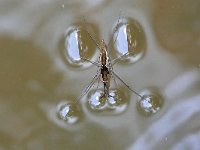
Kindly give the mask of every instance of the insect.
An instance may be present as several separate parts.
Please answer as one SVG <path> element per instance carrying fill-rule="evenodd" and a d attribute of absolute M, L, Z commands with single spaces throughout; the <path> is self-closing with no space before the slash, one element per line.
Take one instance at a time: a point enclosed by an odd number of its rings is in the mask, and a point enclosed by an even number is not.
<path fill-rule="evenodd" d="M 90 33 L 89 33 L 86 28 L 87 35 L 88 34 L 93 41 L 94 41 L 100 52 L 100 54 L 98 62 L 95 62 L 82 57 L 81 59 L 85 61 L 87 61 L 98 67 L 97 73 L 95 75 L 90 83 L 86 87 L 82 92 L 82 93 L 79 98 L 79 99 L 76 100 L 76 104 L 85 94 L 87 94 L 90 89 L 95 83 L 98 79 L 98 84 L 97 89 L 99 85 L 100 80 L 103 84 L 103 95 L 99 98 L 103 97 L 105 98 L 112 97 L 109 93 L 110 87 L 110 83 L 111 79 L 113 79 L 115 83 L 116 86 L 117 84 L 115 78 L 116 78 L 120 81 L 131 91 L 139 97 L 142 98 L 142 97 L 139 93 L 134 90 L 130 88 L 130 86 L 125 83 L 114 71 L 113 69 L 113 65 L 117 63 L 121 58 L 125 57 L 129 54 L 128 52 L 116 58 L 111 61 L 107 47 L 109 46 L 110 42 L 109 42 L 107 46 L 103 39 L 101 40 L 100 44 L 96 42 L 96 41 Z M 117 30 L 119 23 L 120 18 L 119 18 L 116 26 L 114 30 Z M 116 40 L 115 38 L 114 43 Z M 113 32 L 114 33 L 117 31 Z"/>

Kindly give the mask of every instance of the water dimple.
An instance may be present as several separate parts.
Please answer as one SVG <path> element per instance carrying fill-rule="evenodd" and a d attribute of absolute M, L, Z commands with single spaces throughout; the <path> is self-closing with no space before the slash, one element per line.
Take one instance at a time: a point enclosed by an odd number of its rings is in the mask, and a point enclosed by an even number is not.
<path fill-rule="evenodd" d="M 126 94 L 122 92 L 122 91 L 118 89 L 116 90 L 111 90 L 110 92 L 110 96 L 108 98 L 108 109 L 113 111 L 113 113 L 118 114 L 119 114 L 126 111 L 128 107 L 128 103 L 130 101 L 128 101 L 129 99 L 127 95 L 124 95 Z"/>
<path fill-rule="evenodd" d="M 64 44 L 65 45 L 66 57 L 67 61 L 70 65 L 79 67 L 83 67 L 83 68 L 87 67 L 91 65 L 92 64 L 87 61 L 84 60 L 87 59 L 91 60 L 93 55 L 94 55 L 95 49 L 95 45 L 94 43 L 84 28 L 85 27 L 80 26 L 76 25 L 78 26 L 72 26 L 67 29 Z"/>
<path fill-rule="evenodd" d="M 89 94 L 89 99 L 88 103 L 90 108 L 93 110 L 97 111 L 104 110 L 106 106 L 106 99 L 103 95 L 103 91 L 99 90 L 95 91 L 91 91 Z"/>
<path fill-rule="evenodd" d="M 124 92 L 122 92 L 119 90 L 111 90 L 109 94 L 108 101 L 109 108 L 115 108 L 124 104 L 128 101 L 125 100 L 125 97 L 123 93 Z"/>
<path fill-rule="evenodd" d="M 141 59 L 146 49 L 146 42 L 144 33 L 141 26 L 140 27 L 139 23 L 134 20 L 130 19 L 124 19 L 126 18 L 119 20 L 117 24 L 115 24 L 116 31 L 115 31 L 113 39 L 113 46 L 117 53 L 117 57 L 123 56 L 125 57 L 121 57 L 122 63 L 134 63 Z"/>
<path fill-rule="evenodd" d="M 81 116 L 80 115 L 80 111 L 77 105 L 76 105 L 72 103 L 64 102 L 62 102 L 58 104 L 57 107 L 57 113 L 59 118 L 70 124 L 73 124 L 79 121 Z"/>
<path fill-rule="evenodd" d="M 146 116 L 149 116 L 156 113 L 160 110 L 163 105 L 163 101 L 162 97 L 158 93 L 147 90 L 146 90 L 139 94 L 143 97 L 138 101 L 137 106 L 139 112 Z"/>
<path fill-rule="evenodd" d="M 110 96 L 105 97 L 102 90 L 94 90 L 89 93 L 89 97 L 88 104 L 89 109 L 94 112 L 101 112 L 106 115 L 107 114 L 119 114 L 123 112 L 127 109 L 128 105 L 128 100 L 129 100 L 122 91 L 118 90 L 120 89 L 116 89 L 114 90 L 110 90 L 109 95 Z"/>

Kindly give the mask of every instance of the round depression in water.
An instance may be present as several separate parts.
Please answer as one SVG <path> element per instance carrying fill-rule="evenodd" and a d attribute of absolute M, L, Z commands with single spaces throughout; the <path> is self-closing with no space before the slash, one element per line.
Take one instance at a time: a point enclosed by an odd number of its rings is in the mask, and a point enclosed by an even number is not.
<path fill-rule="evenodd" d="M 89 34 L 84 27 L 80 26 L 76 25 L 78 26 L 73 26 L 69 27 L 66 31 L 64 42 L 65 52 L 66 59 L 68 63 L 69 64 L 73 66 L 79 67 L 83 67 L 84 68 L 89 66 L 93 64 L 86 60 L 90 60 L 95 61 L 93 57 L 95 52 L 96 46 L 96 45 L 92 39 L 91 38 Z"/>
<path fill-rule="evenodd" d="M 113 47 L 116 53 L 116 57 L 119 57 L 122 61 L 119 62 L 126 63 L 134 63 L 141 59 L 146 49 L 146 40 L 144 32 L 140 24 L 136 21 L 132 19 L 128 18 L 124 18 L 119 20 L 118 21 L 114 26 L 113 46 Z"/>
<path fill-rule="evenodd" d="M 70 124 L 73 124 L 79 121 L 81 117 L 80 107 L 79 109 L 78 106 L 76 104 L 72 103 L 64 102 L 62 102 L 58 104 L 57 107 L 57 114 L 59 118 L 66 122 Z"/>
<path fill-rule="evenodd" d="M 161 95 L 157 92 L 149 90 L 146 90 L 140 93 L 141 97 L 142 96 L 137 103 L 137 108 L 140 113 L 146 116 L 149 116 L 156 113 L 162 108 L 163 104 L 163 99 Z"/>
<path fill-rule="evenodd" d="M 128 107 L 129 99 L 129 97 L 122 91 L 118 89 L 111 89 L 109 92 L 109 96 L 105 96 L 103 90 L 97 89 L 99 90 L 92 90 L 90 93 L 89 91 L 87 105 L 89 110 L 92 112 L 97 112 L 101 114 L 108 115 L 112 114 L 113 115 L 120 114 L 126 111 Z"/>

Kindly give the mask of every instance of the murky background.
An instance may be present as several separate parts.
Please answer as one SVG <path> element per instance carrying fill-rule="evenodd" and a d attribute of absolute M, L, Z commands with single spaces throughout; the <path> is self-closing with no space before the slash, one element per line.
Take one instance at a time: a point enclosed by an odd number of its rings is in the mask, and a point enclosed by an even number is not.
<path fill-rule="evenodd" d="M 42 1 L 36 0 L 29 1 L 19 0 L 0 0 L 0 150 L 53 150 L 57 149 L 62 150 L 66 149 L 73 150 L 85 149 L 90 150 L 125 150 L 158 150 L 162 149 L 183 150 L 200 150 L 200 144 L 200 106 L 200 25 L 200 0 L 194 0 L 153 0 L 146 1 L 118 0 L 87 0 L 83 1 L 75 0 L 71 1 L 57 0 Z M 130 56 L 115 64 L 114 69 L 116 74 L 120 76 L 126 84 L 142 95 L 154 93 L 150 97 L 146 97 L 146 101 L 138 101 L 138 97 L 124 86 L 118 79 L 117 84 L 120 91 L 115 99 L 110 98 L 108 106 L 102 106 L 97 99 L 90 99 L 97 91 L 102 89 L 101 85 L 95 92 L 96 85 L 84 95 L 76 106 L 70 104 L 77 100 L 86 86 L 90 83 L 97 72 L 98 67 L 87 62 L 81 62 L 77 56 L 74 62 L 69 56 L 69 50 L 80 49 L 84 51 L 80 54 L 94 61 L 98 59 L 98 50 L 96 46 L 82 29 L 87 28 L 96 41 L 100 42 L 102 38 L 108 43 L 117 35 L 116 42 L 111 42 L 110 47 L 112 59 L 125 53 L 130 49 L 135 48 L 136 57 Z M 76 46 L 70 48 L 68 38 L 74 27 L 79 34 L 72 35 L 71 45 L 76 39 L 80 40 Z M 121 10 L 121 18 L 118 30 L 113 31 L 119 19 Z M 115 87 L 112 87 L 113 92 L 115 97 Z M 126 24 L 128 19 L 132 25 Z"/>

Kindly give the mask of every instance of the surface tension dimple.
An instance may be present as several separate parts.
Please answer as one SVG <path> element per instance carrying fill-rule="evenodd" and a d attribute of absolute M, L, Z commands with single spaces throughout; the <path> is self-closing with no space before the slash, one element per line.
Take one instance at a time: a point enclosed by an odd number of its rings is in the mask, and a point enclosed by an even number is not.
<path fill-rule="evenodd" d="M 146 49 L 146 42 L 144 33 L 141 26 L 135 21 L 131 19 L 127 19 L 123 18 L 125 19 L 120 19 L 118 25 L 113 26 L 116 27 L 117 27 L 115 33 L 114 31 L 113 43 L 114 49 L 115 49 L 117 53 L 117 57 L 127 54 L 126 56 L 121 58 L 122 62 L 133 63 L 137 62 L 143 55 Z"/>
<path fill-rule="evenodd" d="M 75 105 L 72 103 L 64 102 L 62 102 L 58 104 L 57 107 L 57 111 L 58 117 L 69 124 L 73 124 L 79 121 L 81 117 L 80 112 L 80 110 L 77 105 Z"/>
<path fill-rule="evenodd" d="M 154 91 L 148 90 L 146 90 L 141 93 L 140 93 L 142 97 L 137 103 L 137 107 L 139 112 L 144 115 L 147 116 L 149 116 L 156 113 L 160 110 L 163 105 L 163 99 L 159 93 Z"/>
<path fill-rule="evenodd" d="M 103 91 L 98 89 L 99 90 L 94 90 L 89 93 L 88 96 L 88 100 L 87 105 L 90 111 L 95 112 L 102 112 L 104 114 L 114 114 L 112 115 L 120 114 L 127 110 L 128 105 L 129 101 L 129 97 L 123 93 L 123 92 L 118 89 L 112 90 L 110 90 L 109 94 L 110 95 L 106 97 L 102 95 L 105 93 Z"/>
<path fill-rule="evenodd" d="M 93 64 L 83 60 L 86 59 L 92 59 L 90 58 L 94 55 L 95 49 L 95 47 L 93 41 L 92 42 L 90 38 L 88 38 L 87 32 L 80 26 L 72 26 L 67 29 L 64 41 L 65 51 L 67 61 L 69 65 L 73 66 L 80 67 L 84 68 L 89 66 Z"/>

